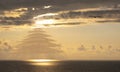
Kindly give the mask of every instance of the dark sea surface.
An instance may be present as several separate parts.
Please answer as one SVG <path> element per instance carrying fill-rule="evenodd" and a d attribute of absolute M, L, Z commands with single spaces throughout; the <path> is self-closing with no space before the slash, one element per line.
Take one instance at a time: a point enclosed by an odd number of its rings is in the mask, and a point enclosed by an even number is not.
<path fill-rule="evenodd" d="M 120 61 L 58 61 L 44 62 L 40 62 L 24 61 L 0 61 L 0 72 L 120 72 Z"/>

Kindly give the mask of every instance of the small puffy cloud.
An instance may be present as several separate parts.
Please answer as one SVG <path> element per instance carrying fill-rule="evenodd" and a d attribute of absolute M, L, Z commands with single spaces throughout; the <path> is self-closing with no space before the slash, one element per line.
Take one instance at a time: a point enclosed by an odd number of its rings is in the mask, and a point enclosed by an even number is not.
<path fill-rule="evenodd" d="M 85 49 L 84 45 L 81 45 L 81 47 L 77 49 L 80 51 L 86 51 L 86 47 Z"/>
<path fill-rule="evenodd" d="M 12 51 L 12 46 L 6 42 L 4 42 L 0 41 L 0 53 L 3 52 L 8 52 Z"/>

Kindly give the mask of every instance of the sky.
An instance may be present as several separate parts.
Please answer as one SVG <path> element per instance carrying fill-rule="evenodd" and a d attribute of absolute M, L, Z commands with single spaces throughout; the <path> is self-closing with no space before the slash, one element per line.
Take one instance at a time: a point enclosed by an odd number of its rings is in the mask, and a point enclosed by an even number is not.
<path fill-rule="evenodd" d="M 120 52 L 120 23 L 120 1 L 118 0 L 65 0 L 18 0 L 20 1 L 12 0 L 0 0 L 0 55 L 1 59 L 23 59 L 42 58 L 47 57 L 52 59 L 52 54 L 51 57 L 47 56 L 52 52 L 51 50 L 56 51 L 62 51 L 60 58 L 63 56 L 62 60 L 63 59 L 67 59 L 82 60 L 120 60 L 120 56 L 119 58 Z M 38 50 L 33 47 L 43 48 L 44 52 L 47 52 L 48 55 L 44 55 L 44 53 L 40 55 L 39 54 L 39 49 L 36 53 L 31 51 L 36 51 Z M 37 28 L 40 29 L 40 33 L 37 34 L 36 31 Z M 54 47 L 59 49 L 57 50 L 51 49 L 51 47 Z M 50 48 L 47 51 L 46 47 Z M 32 44 L 36 46 L 31 47 Z M 59 59 L 59 54 L 55 54 L 58 55 L 58 59 Z M 53 56 L 53 57 L 57 58 L 57 56 Z M 23 54 L 25 55 L 23 58 Z M 41 45 L 38 44 L 41 43 Z M 24 45 L 23 47 L 21 46 Z M 25 48 L 27 49 L 22 49 Z"/>
<path fill-rule="evenodd" d="M 44 58 L 47 56 L 39 57 L 41 54 L 39 56 L 39 50 L 41 51 L 41 45 L 40 47 L 39 43 L 43 45 L 50 43 L 51 43 L 59 45 L 60 46 L 55 47 L 56 49 L 64 51 L 60 54 L 64 55 L 62 59 L 69 60 L 120 60 L 119 56 L 120 54 L 120 49 L 119 51 L 120 45 L 120 27 L 119 23 L 114 23 L 109 22 L 111 23 L 98 23 L 83 25 L 65 26 L 40 28 L 40 30 L 45 31 L 43 32 L 38 32 L 41 34 L 35 34 L 36 32 L 33 30 L 37 28 L 25 27 L 17 27 L 15 26 L 11 28 L 7 29 L 5 28 L 1 29 L 0 33 L 0 37 L 1 45 L 0 43 L 1 53 L 1 59 L 23 59 L 31 59 L 35 58 L 35 59 L 40 58 Z M 55 58 L 59 59 L 59 54 L 54 54 L 54 50 L 53 53 L 53 54 L 58 56 Z M 30 46 L 35 44 L 39 44 L 37 45 L 36 46 L 38 49 L 33 48 L 36 47 L 34 46 Z M 48 52 L 44 54 L 48 54 L 52 52 L 52 51 L 48 49 L 49 52 Z M 47 41 L 40 40 L 42 39 L 46 39 L 47 37 Z M 46 46 L 43 46 L 42 48 L 46 48 Z M 35 53 L 34 50 L 37 50 Z M 35 32 L 31 32 L 31 31 L 33 31 Z M 38 53 L 37 54 L 37 55 L 34 54 Z M 51 44 L 49 45 L 52 46 Z M 23 56 L 24 53 L 24 58 Z M 6 44 L 7 42 L 7 46 Z M 23 53 L 20 53 L 21 52 Z M 48 57 L 49 59 L 49 56 Z"/>

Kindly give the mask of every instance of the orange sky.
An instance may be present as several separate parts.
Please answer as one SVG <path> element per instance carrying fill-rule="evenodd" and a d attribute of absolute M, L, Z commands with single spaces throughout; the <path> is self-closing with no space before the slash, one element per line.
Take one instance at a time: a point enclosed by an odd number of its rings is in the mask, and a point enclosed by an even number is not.
<path fill-rule="evenodd" d="M 91 60 L 99 59 L 106 60 L 106 59 L 110 60 L 112 59 L 116 60 L 120 60 L 119 56 L 120 54 L 119 50 L 120 46 L 119 44 L 120 42 L 120 27 L 119 23 L 109 23 L 99 24 L 95 23 L 97 24 L 80 25 L 72 26 L 52 27 L 46 28 L 42 28 L 45 32 L 45 34 L 52 36 L 48 38 L 55 40 L 55 42 L 53 43 L 59 44 L 61 45 L 61 49 L 65 52 L 63 54 L 66 58 L 67 59 L 93 59 Z M 7 30 L 1 29 L 0 34 L 0 40 L 4 42 L 4 41 L 8 42 L 8 44 L 12 45 L 14 47 L 28 34 L 27 32 L 32 29 L 28 27 L 18 28 L 14 27 Z M 78 49 L 82 46 L 80 45 L 84 45 L 85 46 L 85 50 L 81 51 Z M 110 45 L 112 46 L 112 50 L 108 49 L 109 44 Z M 96 49 L 94 50 L 92 50 L 93 45 L 94 45 Z M 102 48 L 104 49 L 100 49 L 100 46 L 104 47 Z"/>

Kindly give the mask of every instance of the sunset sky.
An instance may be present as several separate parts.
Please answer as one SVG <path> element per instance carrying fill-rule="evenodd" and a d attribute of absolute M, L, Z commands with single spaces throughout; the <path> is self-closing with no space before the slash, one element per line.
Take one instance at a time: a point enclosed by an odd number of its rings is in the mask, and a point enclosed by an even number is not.
<path fill-rule="evenodd" d="M 0 55 L 1 59 L 17 59 L 18 56 L 18 59 L 34 58 L 35 54 L 36 53 L 32 52 L 34 49 L 34 47 L 31 47 L 32 48 L 28 51 L 28 55 L 30 52 L 30 56 L 27 56 L 27 54 L 24 49 L 22 50 L 21 48 L 22 53 L 26 55 L 25 56 L 19 58 L 20 54 L 19 51 L 19 44 L 26 44 L 23 46 L 28 46 L 30 48 L 30 44 L 36 42 L 37 45 L 37 43 L 36 39 L 40 40 L 38 43 L 43 43 L 45 42 L 40 39 L 44 39 L 49 41 L 45 41 L 46 45 L 47 43 L 52 45 L 49 46 L 55 45 L 61 48 L 59 49 L 62 50 L 63 59 L 85 60 L 120 60 L 120 30 L 120 1 L 118 0 L 68 0 L 22 0 L 18 1 L 14 0 L 0 0 Z M 44 32 L 40 32 L 40 35 L 44 35 L 39 37 L 38 33 L 36 36 L 35 36 L 33 31 L 38 28 L 39 30 Z M 39 48 L 46 48 L 44 47 L 36 46 Z M 29 39 L 27 43 L 25 39 Z M 48 54 L 52 52 L 53 51 L 49 51 Z M 29 40 L 34 42 L 30 43 Z"/>

